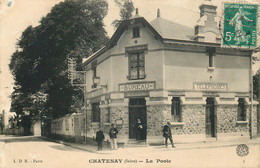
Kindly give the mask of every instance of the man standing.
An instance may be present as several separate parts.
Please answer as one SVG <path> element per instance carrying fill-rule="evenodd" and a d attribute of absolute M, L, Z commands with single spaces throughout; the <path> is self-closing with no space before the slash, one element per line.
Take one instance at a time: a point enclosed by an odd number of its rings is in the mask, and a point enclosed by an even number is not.
<path fill-rule="evenodd" d="M 136 131 L 136 139 L 139 143 L 141 140 L 144 140 L 144 126 L 140 118 L 139 119 L 138 117 L 137 122 L 134 127 L 135 127 Z"/>
<path fill-rule="evenodd" d="M 98 151 L 101 151 L 102 149 L 102 142 L 105 138 L 102 130 L 101 129 L 100 125 L 99 128 L 97 132 L 96 133 L 96 139 L 98 147 Z"/>
<path fill-rule="evenodd" d="M 173 148 L 175 148 L 174 144 L 173 143 L 171 131 L 170 125 L 172 124 L 168 121 L 166 125 L 164 126 L 163 131 L 163 136 L 165 139 L 165 144 L 167 148 L 168 146 L 168 139 L 169 139 Z"/>
<path fill-rule="evenodd" d="M 114 124 L 111 124 L 111 128 L 109 132 L 109 134 L 111 142 L 111 149 L 114 150 L 114 149 L 117 150 L 117 136 L 118 132 L 117 128 L 114 127 Z"/>

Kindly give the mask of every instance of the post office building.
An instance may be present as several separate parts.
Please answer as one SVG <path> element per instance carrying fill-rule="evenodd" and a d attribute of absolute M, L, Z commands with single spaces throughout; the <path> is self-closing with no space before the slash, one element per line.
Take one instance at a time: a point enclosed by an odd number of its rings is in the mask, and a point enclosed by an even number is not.
<path fill-rule="evenodd" d="M 254 103 L 253 110 L 250 112 L 250 83 L 252 50 L 228 48 L 222 48 L 220 44 L 221 36 L 219 24 L 216 20 L 216 6 L 208 4 L 203 4 L 199 7 L 201 15 L 195 27 L 190 27 L 161 18 L 159 9 L 155 19 L 150 22 L 137 14 L 130 19 L 122 22 L 106 45 L 95 53 L 87 58 L 83 64 L 86 72 L 86 107 L 85 111 L 86 123 L 86 136 L 91 138 L 100 124 L 104 132 L 108 132 L 111 123 L 115 124 L 119 131 L 118 141 L 126 143 L 135 138 L 137 133 L 134 126 L 139 118 L 144 126 L 143 139 L 150 143 L 158 143 L 163 142 L 162 129 L 166 122 L 170 121 L 174 140 L 184 142 L 188 141 L 238 139 L 253 136 L 257 133 L 256 126 L 256 103 Z"/>

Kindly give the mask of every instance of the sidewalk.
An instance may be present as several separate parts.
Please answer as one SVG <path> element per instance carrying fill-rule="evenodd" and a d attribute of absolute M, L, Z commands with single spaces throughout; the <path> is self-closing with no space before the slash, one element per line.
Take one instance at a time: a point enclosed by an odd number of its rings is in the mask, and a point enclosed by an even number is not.
<path fill-rule="evenodd" d="M 110 147 L 109 149 L 106 145 L 103 145 L 103 150 L 101 151 L 97 151 L 97 146 L 90 144 L 80 144 L 67 142 L 60 140 L 56 140 L 45 137 L 38 137 L 41 138 L 45 140 L 50 141 L 61 144 L 72 147 L 77 149 L 82 150 L 93 153 L 103 153 L 105 151 L 110 151 Z"/>
<path fill-rule="evenodd" d="M 253 145 L 260 145 L 260 138 L 258 137 L 259 138 L 245 140 L 243 141 L 236 141 L 216 142 L 203 142 L 195 143 L 175 144 L 176 148 L 172 148 L 175 150 L 180 150 L 199 149 L 216 148 L 220 148 L 236 146 L 240 144 Z M 79 144 L 66 142 L 58 140 L 55 140 L 44 137 L 38 137 L 49 141 L 50 141 L 62 144 L 68 146 L 78 149 L 93 153 L 97 153 L 102 154 L 110 153 L 112 150 L 106 146 L 104 144 L 103 146 L 103 150 L 101 151 L 97 151 L 97 146 L 89 144 Z M 133 147 L 134 148 L 148 148 L 156 151 L 166 147 L 163 145 L 159 145 L 157 146 L 151 146 L 143 147 L 145 146 L 139 147 Z M 120 148 L 117 150 L 122 150 L 129 149 L 132 147 L 124 147 L 126 148 Z M 169 148 L 171 148 L 170 146 L 169 144 Z"/>

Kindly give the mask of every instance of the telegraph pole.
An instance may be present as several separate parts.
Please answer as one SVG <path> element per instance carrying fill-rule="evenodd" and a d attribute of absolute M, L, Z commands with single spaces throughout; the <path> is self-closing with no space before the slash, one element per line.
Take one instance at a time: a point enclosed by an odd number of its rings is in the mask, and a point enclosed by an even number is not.
<path fill-rule="evenodd" d="M 86 143 L 87 129 L 87 114 L 85 114 L 86 112 L 86 72 L 84 71 L 76 71 L 76 62 L 74 58 L 69 58 L 68 61 L 68 77 L 72 86 L 76 86 L 77 88 L 78 89 L 82 91 L 83 95 L 83 115 L 85 115 L 84 132 L 85 130 L 85 141 Z"/>

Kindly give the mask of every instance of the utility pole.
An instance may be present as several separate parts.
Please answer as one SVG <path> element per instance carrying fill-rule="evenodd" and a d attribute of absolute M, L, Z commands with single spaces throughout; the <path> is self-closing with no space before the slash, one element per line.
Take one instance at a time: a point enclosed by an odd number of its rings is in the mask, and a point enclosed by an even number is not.
<path fill-rule="evenodd" d="M 84 137 L 85 142 L 86 142 L 87 130 L 87 122 L 86 105 L 86 71 L 76 71 L 76 62 L 74 58 L 69 58 L 68 61 L 68 78 L 70 79 L 71 85 L 76 87 L 78 89 L 82 91 L 83 97 L 83 105 L 82 110 L 83 108 L 83 114 L 85 117 L 84 129 L 85 136 Z"/>

